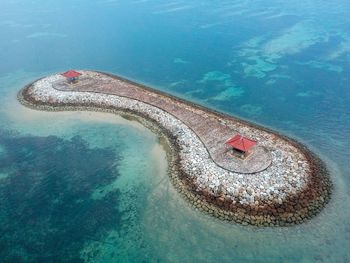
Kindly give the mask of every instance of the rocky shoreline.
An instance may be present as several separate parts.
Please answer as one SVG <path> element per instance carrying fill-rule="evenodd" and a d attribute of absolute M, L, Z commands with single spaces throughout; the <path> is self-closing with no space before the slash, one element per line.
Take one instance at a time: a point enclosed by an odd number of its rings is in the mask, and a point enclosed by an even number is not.
<path fill-rule="evenodd" d="M 172 113 L 149 103 L 128 97 L 105 93 L 103 89 L 99 92 L 83 91 L 63 91 L 53 88 L 53 83 L 65 80 L 59 75 L 55 75 L 44 78 L 28 85 L 18 93 L 18 100 L 24 105 L 33 109 L 50 111 L 79 110 L 101 111 L 130 116 L 136 119 L 161 137 L 161 141 L 166 144 L 169 167 L 168 172 L 173 184 L 185 198 L 197 208 L 220 219 L 240 223 L 261 226 L 284 226 L 298 224 L 306 221 L 318 213 L 329 200 L 332 186 L 327 170 L 323 162 L 303 145 L 296 141 L 263 127 L 219 113 L 134 83 L 118 77 L 98 72 L 87 71 L 83 73 L 89 78 L 103 82 L 107 80 L 118 88 L 118 83 L 133 85 L 153 95 L 162 96 L 170 103 L 176 103 L 188 106 L 189 110 L 205 112 L 209 118 L 215 118 L 229 127 L 235 125 L 235 129 L 259 138 L 266 143 L 273 159 L 271 165 L 265 169 L 255 173 L 238 173 L 224 168 L 213 161 L 207 147 L 198 135 L 179 118 L 175 117 Z"/>

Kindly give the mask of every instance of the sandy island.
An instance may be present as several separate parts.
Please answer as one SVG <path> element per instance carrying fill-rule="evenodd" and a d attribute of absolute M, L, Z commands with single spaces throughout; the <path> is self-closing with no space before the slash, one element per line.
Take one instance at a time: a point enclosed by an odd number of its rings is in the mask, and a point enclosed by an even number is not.
<path fill-rule="evenodd" d="M 220 219 L 239 223 L 261 226 L 284 226 L 302 223 L 317 214 L 329 200 L 332 186 L 326 167 L 320 159 L 303 145 L 292 139 L 260 126 L 226 115 L 113 75 L 92 71 L 78 71 L 82 74 L 77 82 L 70 83 L 60 74 L 45 77 L 28 85 L 18 93 L 18 99 L 24 105 L 34 109 L 50 111 L 83 110 L 112 112 L 119 115 L 137 120 L 160 136 L 161 141 L 167 150 L 167 156 L 169 164 L 168 173 L 174 185 L 183 196 L 197 208 Z M 258 142 L 247 158 L 234 157 L 225 141 L 236 134 L 241 134 Z"/>

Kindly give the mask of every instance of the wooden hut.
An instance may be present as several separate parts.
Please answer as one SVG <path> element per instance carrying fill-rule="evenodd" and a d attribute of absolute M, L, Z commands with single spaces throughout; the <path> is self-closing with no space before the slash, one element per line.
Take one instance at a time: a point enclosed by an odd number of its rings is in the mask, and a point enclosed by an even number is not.
<path fill-rule="evenodd" d="M 66 78 L 69 83 L 73 83 L 77 81 L 80 75 L 81 76 L 82 74 L 74 70 L 70 70 L 61 74 L 62 76 L 66 77 Z"/>
<path fill-rule="evenodd" d="M 257 142 L 248 138 L 241 136 L 243 135 L 237 134 L 225 143 L 231 147 L 232 147 L 232 153 L 239 156 L 240 157 L 247 157 L 251 152 L 253 148 L 257 143 Z"/>

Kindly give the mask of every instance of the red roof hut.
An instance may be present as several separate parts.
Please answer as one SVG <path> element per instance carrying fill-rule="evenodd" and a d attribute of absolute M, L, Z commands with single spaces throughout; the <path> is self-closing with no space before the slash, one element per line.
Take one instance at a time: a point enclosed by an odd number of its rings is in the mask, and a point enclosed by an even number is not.
<path fill-rule="evenodd" d="M 248 138 L 244 137 L 241 135 L 238 134 L 236 135 L 227 141 L 226 140 L 226 144 L 231 146 L 234 149 L 246 155 L 257 143 L 257 142 Z"/>
<path fill-rule="evenodd" d="M 61 74 L 62 76 L 66 77 L 69 82 L 73 82 L 73 81 L 77 80 L 77 79 L 81 74 L 82 76 L 82 74 L 74 70 L 70 70 L 66 72 Z"/>

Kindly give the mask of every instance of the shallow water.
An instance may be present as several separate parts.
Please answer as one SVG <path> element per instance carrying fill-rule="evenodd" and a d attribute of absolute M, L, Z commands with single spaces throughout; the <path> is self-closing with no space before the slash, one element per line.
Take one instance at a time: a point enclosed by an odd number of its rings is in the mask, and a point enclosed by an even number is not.
<path fill-rule="evenodd" d="M 349 151 L 350 117 L 349 88 L 350 37 L 348 18 L 350 7 L 349 1 L 337 0 L 329 3 L 311 0 L 294 3 L 275 0 L 267 1 L 102 1 L 24 1 L 0 2 L 0 123 L 0 258 L 6 262 L 36 262 L 40 261 L 87 262 L 347 262 L 350 244 Z M 16 103 L 16 93 L 24 85 L 42 76 L 71 68 L 85 68 L 112 72 L 216 109 L 254 121 L 281 131 L 304 142 L 325 160 L 330 170 L 335 187 L 330 204 L 316 217 L 303 225 L 287 228 L 254 228 L 221 222 L 193 209 L 177 194 L 167 178 L 165 153 L 156 136 L 136 122 L 131 122 L 110 114 L 74 112 L 39 112 L 27 109 Z"/>

